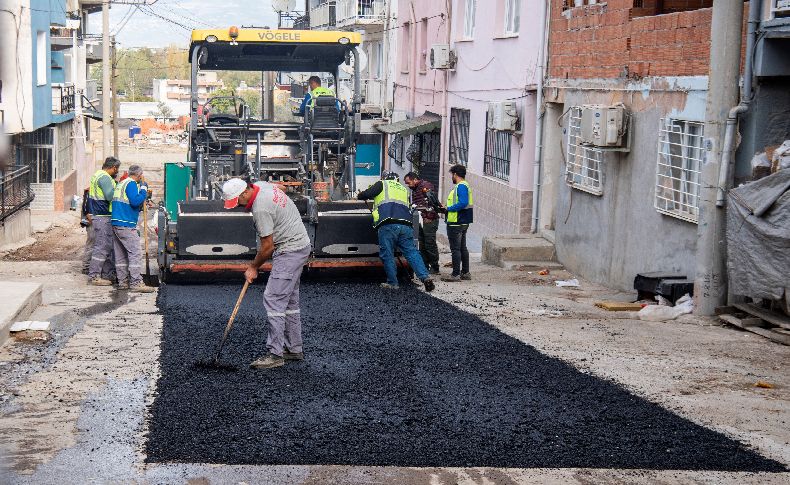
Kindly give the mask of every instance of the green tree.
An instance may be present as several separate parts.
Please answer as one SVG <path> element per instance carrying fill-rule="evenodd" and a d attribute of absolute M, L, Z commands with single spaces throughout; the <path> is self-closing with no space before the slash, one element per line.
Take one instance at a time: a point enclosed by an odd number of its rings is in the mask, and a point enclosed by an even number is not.
<path fill-rule="evenodd" d="M 172 117 L 172 109 L 163 102 L 159 102 L 157 105 L 157 110 L 149 112 L 149 115 L 157 119 L 161 119 L 163 120 L 168 119 Z"/>

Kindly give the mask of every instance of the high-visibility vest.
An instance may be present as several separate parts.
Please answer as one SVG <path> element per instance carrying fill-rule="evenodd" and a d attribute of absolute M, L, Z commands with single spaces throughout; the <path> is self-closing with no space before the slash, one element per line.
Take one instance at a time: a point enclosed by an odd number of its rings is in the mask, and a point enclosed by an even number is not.
<path fill-rule="evenodd" d="M 136 183 L 133 179 L 127 178 L 115 186 L 113 197 L 113 204 L 115 208 L 112 214 L 112 220 L 114 226 L 116 221 L 132 225 L 136 225 L 139 217 L 140 207 L 136 208 L 132 207 L 126 191 L 127 188 L 130 183 Z"/>
<path fill-rule="evenodd" d="M 383 190 L 374 197 L 373 222 L 376 229 L 385 221 L 401 221 L 408 224 L 412 224 L 412 217 L 409 204 L 409 197 L 408 190 L 396 180 L 382 180 Z"/>
<path fill-rule="evenodd" d="M 99 184 L 100 179 L 105 176 L 110 178 L 114 188 L 116 184 L 110 175 L 103 169 L 99 169 L 91 178 L 90 182 L 88 198 L 88 213 L 97 217 L 108 217 L 111 215 L 112 203 L 106 200 L 106 195 Z"/>
<path fill-rule="evenodd" d="M 458 211 L 447 212 L 446 225 L 465 225 L 473 223 L 473 196 L 472 189 L 466 181 L 464 181 L 457 184 L 466 186 L 468 193 L 468 203 L 466 207 Z M 448 208 L 458 203 L 457 186 L 455 186 L 448 195 L 447 202 L 447 206 Z"/>
<path fill-rule="evenodd" d="M 312 90 L 310 93 L 311 96 L 310 107 L 315 107 L 315 102 L 317 97 L 322 96 L 329 96 L 336 97 L 335 92 L 331 89 L 319 86 Z"/>

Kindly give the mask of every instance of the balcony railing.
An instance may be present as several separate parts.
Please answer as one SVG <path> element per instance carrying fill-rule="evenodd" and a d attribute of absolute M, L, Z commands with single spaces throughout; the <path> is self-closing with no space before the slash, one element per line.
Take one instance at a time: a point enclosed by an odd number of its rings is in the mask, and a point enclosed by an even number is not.
<path fill-rule="evenodd" d="M 358 25 L 372 25 L 383 24 L 386 16 L 386 4 L 385 0 L 338 0 L 337 5 L 337 27 L 348 27 Z"/>
<path fill-rule="evenodd" d="M 86 82 L 86 86 L 84 94 L 86 98 L 92 101 L 98 100 L 98 80 L 94 79 L 88 79 Z"/>
<path fill-rule="evenodd" d="M 309 30 L 310 28 L 309 15 L 302 15 L 294 20 L 293 25 L 293 30 Z"/>
<path fill-rule="evenodd" d="M 75 105 L 75 91 L 73 85 L 52 85 L 52 114 L 65 114 L 74 111 Z"/>
<path fill-rule="evenodd" d="M 30 204 L 35 197 L 31 189 L 30 166 L 26 166 L 4 172 L 0 171 L 0 221 L 4 221 L 16 212 L 24 208 Z"/>
<path fill-rule="evenodd" d="M 310 10 L 310 27 L 315 29 L 316 28 L 321 29 L 319 28 L 334 27 L 336 24 L 336 6 L 334 0 L 321 4 Z"/>

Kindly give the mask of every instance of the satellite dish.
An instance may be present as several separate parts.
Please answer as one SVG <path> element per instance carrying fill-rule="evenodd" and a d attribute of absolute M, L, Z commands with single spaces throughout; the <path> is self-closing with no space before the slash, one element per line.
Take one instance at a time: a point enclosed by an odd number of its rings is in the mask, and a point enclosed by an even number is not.
<path fill-rule="evenodd" d="M 272 7 L 275 12 L 290 12 L 294 10 L 296 6 L 296 0 L 272 0 Z"/>

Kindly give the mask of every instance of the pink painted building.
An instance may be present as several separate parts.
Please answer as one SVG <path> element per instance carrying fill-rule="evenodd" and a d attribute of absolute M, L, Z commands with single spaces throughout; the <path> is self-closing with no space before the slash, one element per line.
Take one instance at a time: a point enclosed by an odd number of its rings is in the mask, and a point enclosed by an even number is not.
<path fill-rule="evenodd" d="M 446 173 L 452 164 L 459 163 L 468 166 L 467 178 L 475 193 L 475 221 L 470 232 L 479 235 L 527 233 L 531 230 L 535 141 L 536 93 L 542 74 L 541 60 L 543 27 L 541 0 L 450 0 L 414 1 L 400 0 L 399 9 L 398 75 L 395 88 L 393 121 L 433 113 L 440 117 L 441 125 L 435 132 L 390 140 L 390 167 L 404 171 L 412 168 L 416 153 L 423 156 L 416 159 L 420 170 L 428 169 L 424 178 L 430 179 L 434 172 L 441 175 L 441 193 L 446 196 L 450 183 Z M 450 47 L 450 67 L 431 69 L 431 47 L 443 44 Z M 438 154 L 432 153 L 434 137 L 439 137 Z M 435 169 L 425 158 L 439 162 Z"/>
<path fill-rule="evenodd" d="M 395 63 L 395 75 L 392 119 L 393 123 L 409 119 L 418 124 L 420 117 L 426 114 L 427 118 L 442 120 L 446 113 L 446 88 L 449 72 L 430 68 L 430 50 L 432 45 L 448 44 L 450 31 L 449 15 L 444 0 L 399 0 L 397 21 L 394 27 L 397 31 L 396 55 L 389 61 Z M 387 134 L 385 144 L 388 148 L 387 166 L 402 175 L 411 170 L 419 172 L 423 177 L 437 184 L 447 156 L 442 143 L 446 129 L 446 122 L 434 122 L 412 127 L 400 132 Z"/>

